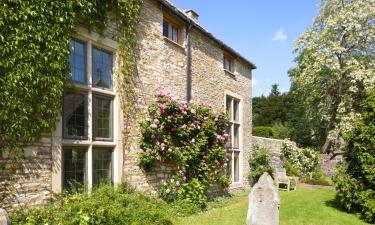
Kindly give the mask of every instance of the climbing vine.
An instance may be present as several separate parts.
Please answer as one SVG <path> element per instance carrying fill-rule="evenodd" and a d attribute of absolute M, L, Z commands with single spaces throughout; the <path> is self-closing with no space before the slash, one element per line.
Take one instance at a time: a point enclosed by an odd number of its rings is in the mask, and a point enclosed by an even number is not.
<path fill-rule="evenodd" d="M 77 28 L 81 25 L 103 34 L 110 23 L 110 19 L 114 19 L 115 33 L 115 39 L 119 42 L 120 70 L 122 76 L 121 89 L 131 81 L 134 68 L 134 49 L 136 42 L 136 28 L 143 0 L 67 0 L 63 1 L 53 0 L 5 0 L 0 3 L 0 97 L 0 156 L 5 152 L 13 161 L 22 157 L 22 146 L 39 140 L 43 133 L 50 133 L 54 128 L 61 110 L 61 97 L 70 74 L 70 68 L 68 60 L 70 37 L 77 32 Z M 131 94 L 131 86 L 126 86 Z"/>
<path fill-rule="evenodd" d="M 182 200 L 188 200 L 201 205 L 205 203 L 205 191 L 213 184 L 219 184 L 226 188 L 229 183 L 228 178 L 225 172 L 225 145 L 228 135 L 225 131 L 227 124 L 227 119 L 225 113 L 215 114 L 210 107 L 200 104 L 188 103 L 162 90 L 157 95 L 157 100 L 148 109 L 149 114 L 147 118 L 140 123 L 142 138 L 140 142 L 140 147 L 145 151 L 140 154 L 140 164 L 146 171 L 150 171 L 159 163 L 173 163 L 177 165 L 176 169 L 171 176 L 160 189 L 160 194 L 165 200 L 172 201 L 177 199 Z"/>

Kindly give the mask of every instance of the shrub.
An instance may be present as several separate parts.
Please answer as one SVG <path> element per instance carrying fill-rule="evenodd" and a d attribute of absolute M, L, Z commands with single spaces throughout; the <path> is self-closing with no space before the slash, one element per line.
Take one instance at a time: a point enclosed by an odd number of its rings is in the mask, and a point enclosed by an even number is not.
<path fill-rule="evenodd" d="M 366 221 L 371 222 L 375 222 L 375 137 L 375 91 L 373 91 L 371 96 L 368 99 L 363 106 L 364 111 L 360 119 L 356 121 L 352 129 L 345 138 L 345 142 L 347 143 L 346 150 L 344 154 L 344 158 L 345 162 L 340 167 L 338 172 L 333 179 L 337 192 L 337 198 L 343 207 L 350 212 L 359 212 Z"/>
<path fill-rule="evenodd" d="M 288 166 L 289 172 L 298 174 L 304 177 L 311 175 L 314 170 L 315 170 L 319 163 L 319 159 L 318 152 L 313 149 L 309 148 L 298 148 L 295 142 L 286 139 L 283 143 L 281 149 L 282 157 L 284 161 L 284 166 Z"/>
<path fill-rule="evenodd" d="M 250 183 L 255 184 L 263 173 L 268 172 L 271 176 L 273 172 L 273 168 L 271 167 L 271 163 L 268 154 L 268 149 L 260 146 L 258 145 L 254 145 L 253 148 L 254 149 L 251 155 L 249 160 L 250 172 L 249 177 Z"/>
<path fill-rule="evenodd" d="M 99 224 L 137 224 L 141 225 L 148 224 L 158 224 L 162 225 L 167 224 L 172 224 L 170 220 L 170 216 L 165 209 L 165 203 L 157 199 L 141 195 L 134 192 L 128 188 L 121 186 L 114 188 L 108 186 L 104 186 L 94 190 L 89 194 L 85 193 L 79 194 L 69 194 L 65 196 L 60 200 L 46 205 L 40 208 L 31 208 L 27 210 L 22 209 L 14 212 L 10 216 L 12 224 L 24 224 L 28 225 L 41 224 L 87 225 L 88 224 L 92 225 Z"/>
<path fill-rule="evenodd" d="M 272 128 L 274 132 L 274 138 L 279 139 L 284 139 L 289 138 L 291 133 L 290 128 L 289 128 L 287 123 L 283 123 L 280 122 L 273 124 Z"/>
<path fill-rule="evenodd" d="M 317 166 L 313 172 L 311 178 L 309 177 L 302 179 L 301 182 L 303 183 L 315 185 L 321 185 L 330 186 L 332 185 L 330 179 L 329 179 L 325 176 L 321 170 L 320 166 Z"/>
<path fill-rule="evenodd" d="M 156 161 L 160 164 L 165 162 L 177 164 L 178 168 L 173 172 L 171 176 L 160 189 L 160 196 L 164 199 L 168 201 L 180 200 L 184 199 L 199 204 L 204 207 L 206 199 L 204 195 L 210 185 L 215 184 L 219 184 L 226 188 L 229 184 L 227 176 L 225 172 L 225 156 L 226 152 L 224 146 L 229 135 L 225 131 L 228 122 L 225 113 L 215 114 L 211 108 L 204 105 L 203 103 L 197 104 L 180 101 L 178 97 L 172 95 L 162 90 L 158 92 L 156 102 L 151 105 L 148 110 L 148 118 L 140 123 L 142 134 L 140 146 L 143 151 L 139 156 L 140 166 L 147 171 L 152 170 L 156 165 Z"/>
<path fill-rule="evenodd" d="M 252 130 L 252 135 L 255 136 L 261 137 L 270 138 L 274 137 L 274 131 L 272 127 L 260 126 L 256 126 L 258 127 L 253 127 Z"/>

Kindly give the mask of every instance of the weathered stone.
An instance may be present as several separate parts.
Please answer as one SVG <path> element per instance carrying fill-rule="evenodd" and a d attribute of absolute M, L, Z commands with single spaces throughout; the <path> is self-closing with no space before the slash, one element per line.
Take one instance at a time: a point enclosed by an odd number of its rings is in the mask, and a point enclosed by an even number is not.
<path fill-rule="evenodd" d="M 0 208 L 0 225 L 10 225 L 9 216 L 8 218 L 7 212 L 3 209 Z"/>
<path fill-rule="evenodd" d="M 273 181 L 271 177 L 268 173 L 264 173 L 257 182 L 252 189 L 249 195 L 249 205 L 246 225 L 279 225 L 279 211 L 280 199 L 277 191 L 273 184 Z"/>

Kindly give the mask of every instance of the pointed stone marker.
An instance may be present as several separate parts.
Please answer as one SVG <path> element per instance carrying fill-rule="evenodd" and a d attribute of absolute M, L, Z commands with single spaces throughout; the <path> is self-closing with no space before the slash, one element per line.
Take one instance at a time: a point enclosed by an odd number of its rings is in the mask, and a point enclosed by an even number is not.
<path fill-rule="evenodd" d="M 273 186 L 273 181 L 271 177 L 268 173 L 264 173 L 253 187 L 249 195 L 249 205 L 246 224 L 249 225 L 279 225 L 279 210 L 280 200 L 279 195 L 274 185 Z"/>

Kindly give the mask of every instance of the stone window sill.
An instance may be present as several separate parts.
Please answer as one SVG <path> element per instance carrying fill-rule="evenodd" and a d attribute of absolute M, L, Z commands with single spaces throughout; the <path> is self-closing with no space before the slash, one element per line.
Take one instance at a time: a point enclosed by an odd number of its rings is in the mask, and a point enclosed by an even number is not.
<path fill-rule="evenodd" d="M 185 47 L 181 45 L 178 43 L 177 43 L 170 39 L 166 37 L 163 37 L 164 41 L 168 43 L 170 43 L 179 48 L 185 51 Z"/>
<path fill-rule="evenodd" d="M 226 69 L 224 69 L 225 73 L 226 73 L 233 77 L 237 77 L 236 76 L 233 72 Z"/>

